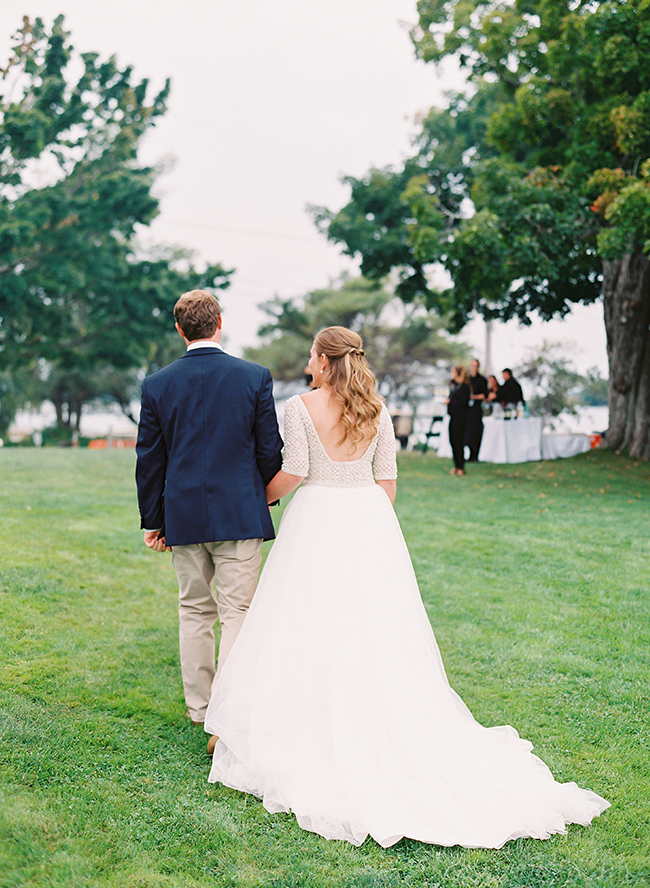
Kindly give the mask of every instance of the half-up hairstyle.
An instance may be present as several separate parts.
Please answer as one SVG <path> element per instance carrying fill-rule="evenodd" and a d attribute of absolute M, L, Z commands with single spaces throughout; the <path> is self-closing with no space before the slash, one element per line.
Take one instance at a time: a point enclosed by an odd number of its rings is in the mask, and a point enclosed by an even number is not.
<path fill-rule="evenodd" d="M 339 444 L 348 439 L 355 445 L 376 431 L 383 402 L 376 390 L 376 380 L 364 356 L 362 339 L 358 334 L 344 327 L 332 326 L 320 331 L 315 337 L 314 346 L 318 355 L 327 355 L 330 364 L 324 371 L 321 381 L 329 387 L 334 398 L 341 405 L 341 420 L 345 430 Z"/>

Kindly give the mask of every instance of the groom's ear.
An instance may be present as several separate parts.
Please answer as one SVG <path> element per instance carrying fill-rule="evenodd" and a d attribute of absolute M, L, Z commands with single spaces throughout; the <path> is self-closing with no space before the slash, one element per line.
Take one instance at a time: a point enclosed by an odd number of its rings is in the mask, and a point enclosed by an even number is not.
<path fill-rule="evenodd" d="M 181 328 L 177 321 L 175 324 L 175 327 L 178 332 L 183 339 L 185 339 L 185 337 Z"/>

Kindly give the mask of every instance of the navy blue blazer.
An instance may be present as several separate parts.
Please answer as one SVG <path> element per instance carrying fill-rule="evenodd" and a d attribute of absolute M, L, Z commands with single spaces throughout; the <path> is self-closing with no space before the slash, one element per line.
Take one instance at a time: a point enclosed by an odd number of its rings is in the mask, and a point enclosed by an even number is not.
<path fill-rule="evenodd" d="M 171 546 L 216 541 L 275 537 L 265 494 L 265 486 L 281 467 L 281 442 L 272 392 L 272 379 L 268 369 L 226 354 L 219 348 L 201 347 L 186 352 L 184 356 L 143 381 L 141 408 L 138 432 L 136 477 L 142 529 L 163 528 L 166 543 Z"/>

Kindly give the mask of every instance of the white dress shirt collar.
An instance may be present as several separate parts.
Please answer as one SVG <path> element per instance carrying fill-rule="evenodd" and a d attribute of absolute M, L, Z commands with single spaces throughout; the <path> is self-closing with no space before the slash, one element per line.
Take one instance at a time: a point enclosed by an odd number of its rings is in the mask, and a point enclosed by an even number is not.
<path fill-rule="evenodd" d="M 211 340 L 198 340 L 190 343 L 187 347 L 187 351 L 193 350 L 199 348 L 203 348 L 210 347 L 218 349 L 223 351 L 221 345 Z"/>

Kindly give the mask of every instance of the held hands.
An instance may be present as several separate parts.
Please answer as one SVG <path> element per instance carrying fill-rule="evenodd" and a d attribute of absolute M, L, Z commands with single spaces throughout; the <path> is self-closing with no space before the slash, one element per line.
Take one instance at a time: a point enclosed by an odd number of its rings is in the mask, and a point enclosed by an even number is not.
<path fill-rule="evenodd" d="M 298 487 L 304 479 L 304 477 L 289 474 L 280 469 L 266 487 L 267 503 L 272 504 L 286 496 Z"/>
<path fill-rule="evenodd" d="M 144 531 L 144 542 L 147 547 L 155 551 L 160 552 L 171 551 L 171 547 L 166 546 L 164 537 L 159 538 L 159 531 Z"/>

